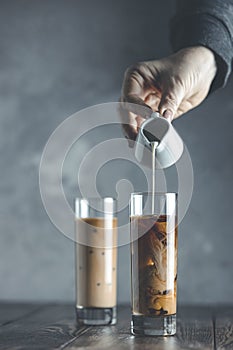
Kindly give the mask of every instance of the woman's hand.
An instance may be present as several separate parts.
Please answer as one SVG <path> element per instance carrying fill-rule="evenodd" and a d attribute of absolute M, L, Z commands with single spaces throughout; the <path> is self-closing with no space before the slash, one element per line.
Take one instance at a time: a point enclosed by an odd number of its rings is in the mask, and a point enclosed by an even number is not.
<path fill-rule="evenodd" d="M 168 57 L 158 60 L 139 63 L 127 69 L 124 78 L 122 89 L 121 101 L 138 104 L 143 106 L 150 107 L 153 111 L 157 111 L 163 116 L 170 121 L 178 117 L 184 113 L 197 106 L 205 99 L 209 91 L 212 82 L 216 74 L 217 69 L 214 55 L 212 51 L 202 46 L 183 49 Z M 123 127 L 127 138 L 135 140 L 139 128 L 144 119 L 140 116 L 128 112 L 127 120 L 124 119 L 124 123 Z"/>

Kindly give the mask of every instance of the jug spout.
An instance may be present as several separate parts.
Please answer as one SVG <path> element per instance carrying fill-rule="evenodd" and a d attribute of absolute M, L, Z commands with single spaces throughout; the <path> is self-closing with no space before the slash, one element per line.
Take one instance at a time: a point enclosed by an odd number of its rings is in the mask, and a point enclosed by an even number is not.
<path fill-rule="evenodd" d="M 156 148 L 156 154 L 157 166 L 161 168 L 166 168 L 172 165 L 178 161 L 182 154 L 184 146 L 182 140 L 172 125 L 163 117 L 158 113 L 154 112 L 141 126 L 136 140 L 135 151 L 135 157 L 141 164 L 146 166 L 151 167 L 151 154 L 148 150 L 152 151 L 152 143 Z"/>

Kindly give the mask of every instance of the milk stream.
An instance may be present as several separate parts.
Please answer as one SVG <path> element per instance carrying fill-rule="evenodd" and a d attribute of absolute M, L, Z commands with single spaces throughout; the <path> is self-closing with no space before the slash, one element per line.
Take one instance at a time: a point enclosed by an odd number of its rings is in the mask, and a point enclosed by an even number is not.
<path fill-rule="evenodd" d="M 154 214 L 155 207 L 155 203 L 156 181 L 155 176 L 156 178 L 156 154 L 157 148 L 159 143 L 157 142 L 151 142 L 152 150 L 152 214 Z"/>

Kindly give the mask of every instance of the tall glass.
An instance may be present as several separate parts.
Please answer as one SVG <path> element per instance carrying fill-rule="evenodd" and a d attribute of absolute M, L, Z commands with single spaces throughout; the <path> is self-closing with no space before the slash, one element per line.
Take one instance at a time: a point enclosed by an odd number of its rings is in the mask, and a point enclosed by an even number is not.
<path fill-rule="evenodd" d="M 130 220 L 131 242 L 131 287 L 132 311 L 131 332 L 135 335 L 147 335 L 151 336 L 168 335 L 172 335 L 176 333 L 176 303 L 177 271 L 177 197 L 176 193 L 135 193 L 131 195 L 131 215 Z"/>
<path fill-rule="evenodd" d="M 117 269 L 117 229 L 116 206 L 116 200 L 112 198 L 90 198 L 92 199 L 77 198 L 75 202 L 76 226 L 76 314 L 78 323 L 84 325 L 111 325 L 116 323 L 116 305 Z"/>

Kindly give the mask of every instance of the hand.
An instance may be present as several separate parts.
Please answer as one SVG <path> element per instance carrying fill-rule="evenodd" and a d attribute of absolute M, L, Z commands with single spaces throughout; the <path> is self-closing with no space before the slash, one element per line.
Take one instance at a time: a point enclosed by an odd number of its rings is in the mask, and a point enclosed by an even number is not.
<path fill-rule="evenodd" d="M 208 93 L 212 82 L 216 74 L 217 69 L 214 55 L 212 51 L 202 46 L 197 46 L 183 49 L 172 55 L 163 59 L 139 63 L 131 67 L 126 71 L 123 83 L 121 101 L 138 104 L 159 112 L 163 116 L 170 121 L 197 106 L 204 100 Z M 141 116 L 131 113 L 127 113 L 127 121 L 124 117 L 123 128 L 127 138 L 135 140 L 140 126 L 144 120 Z"/>

